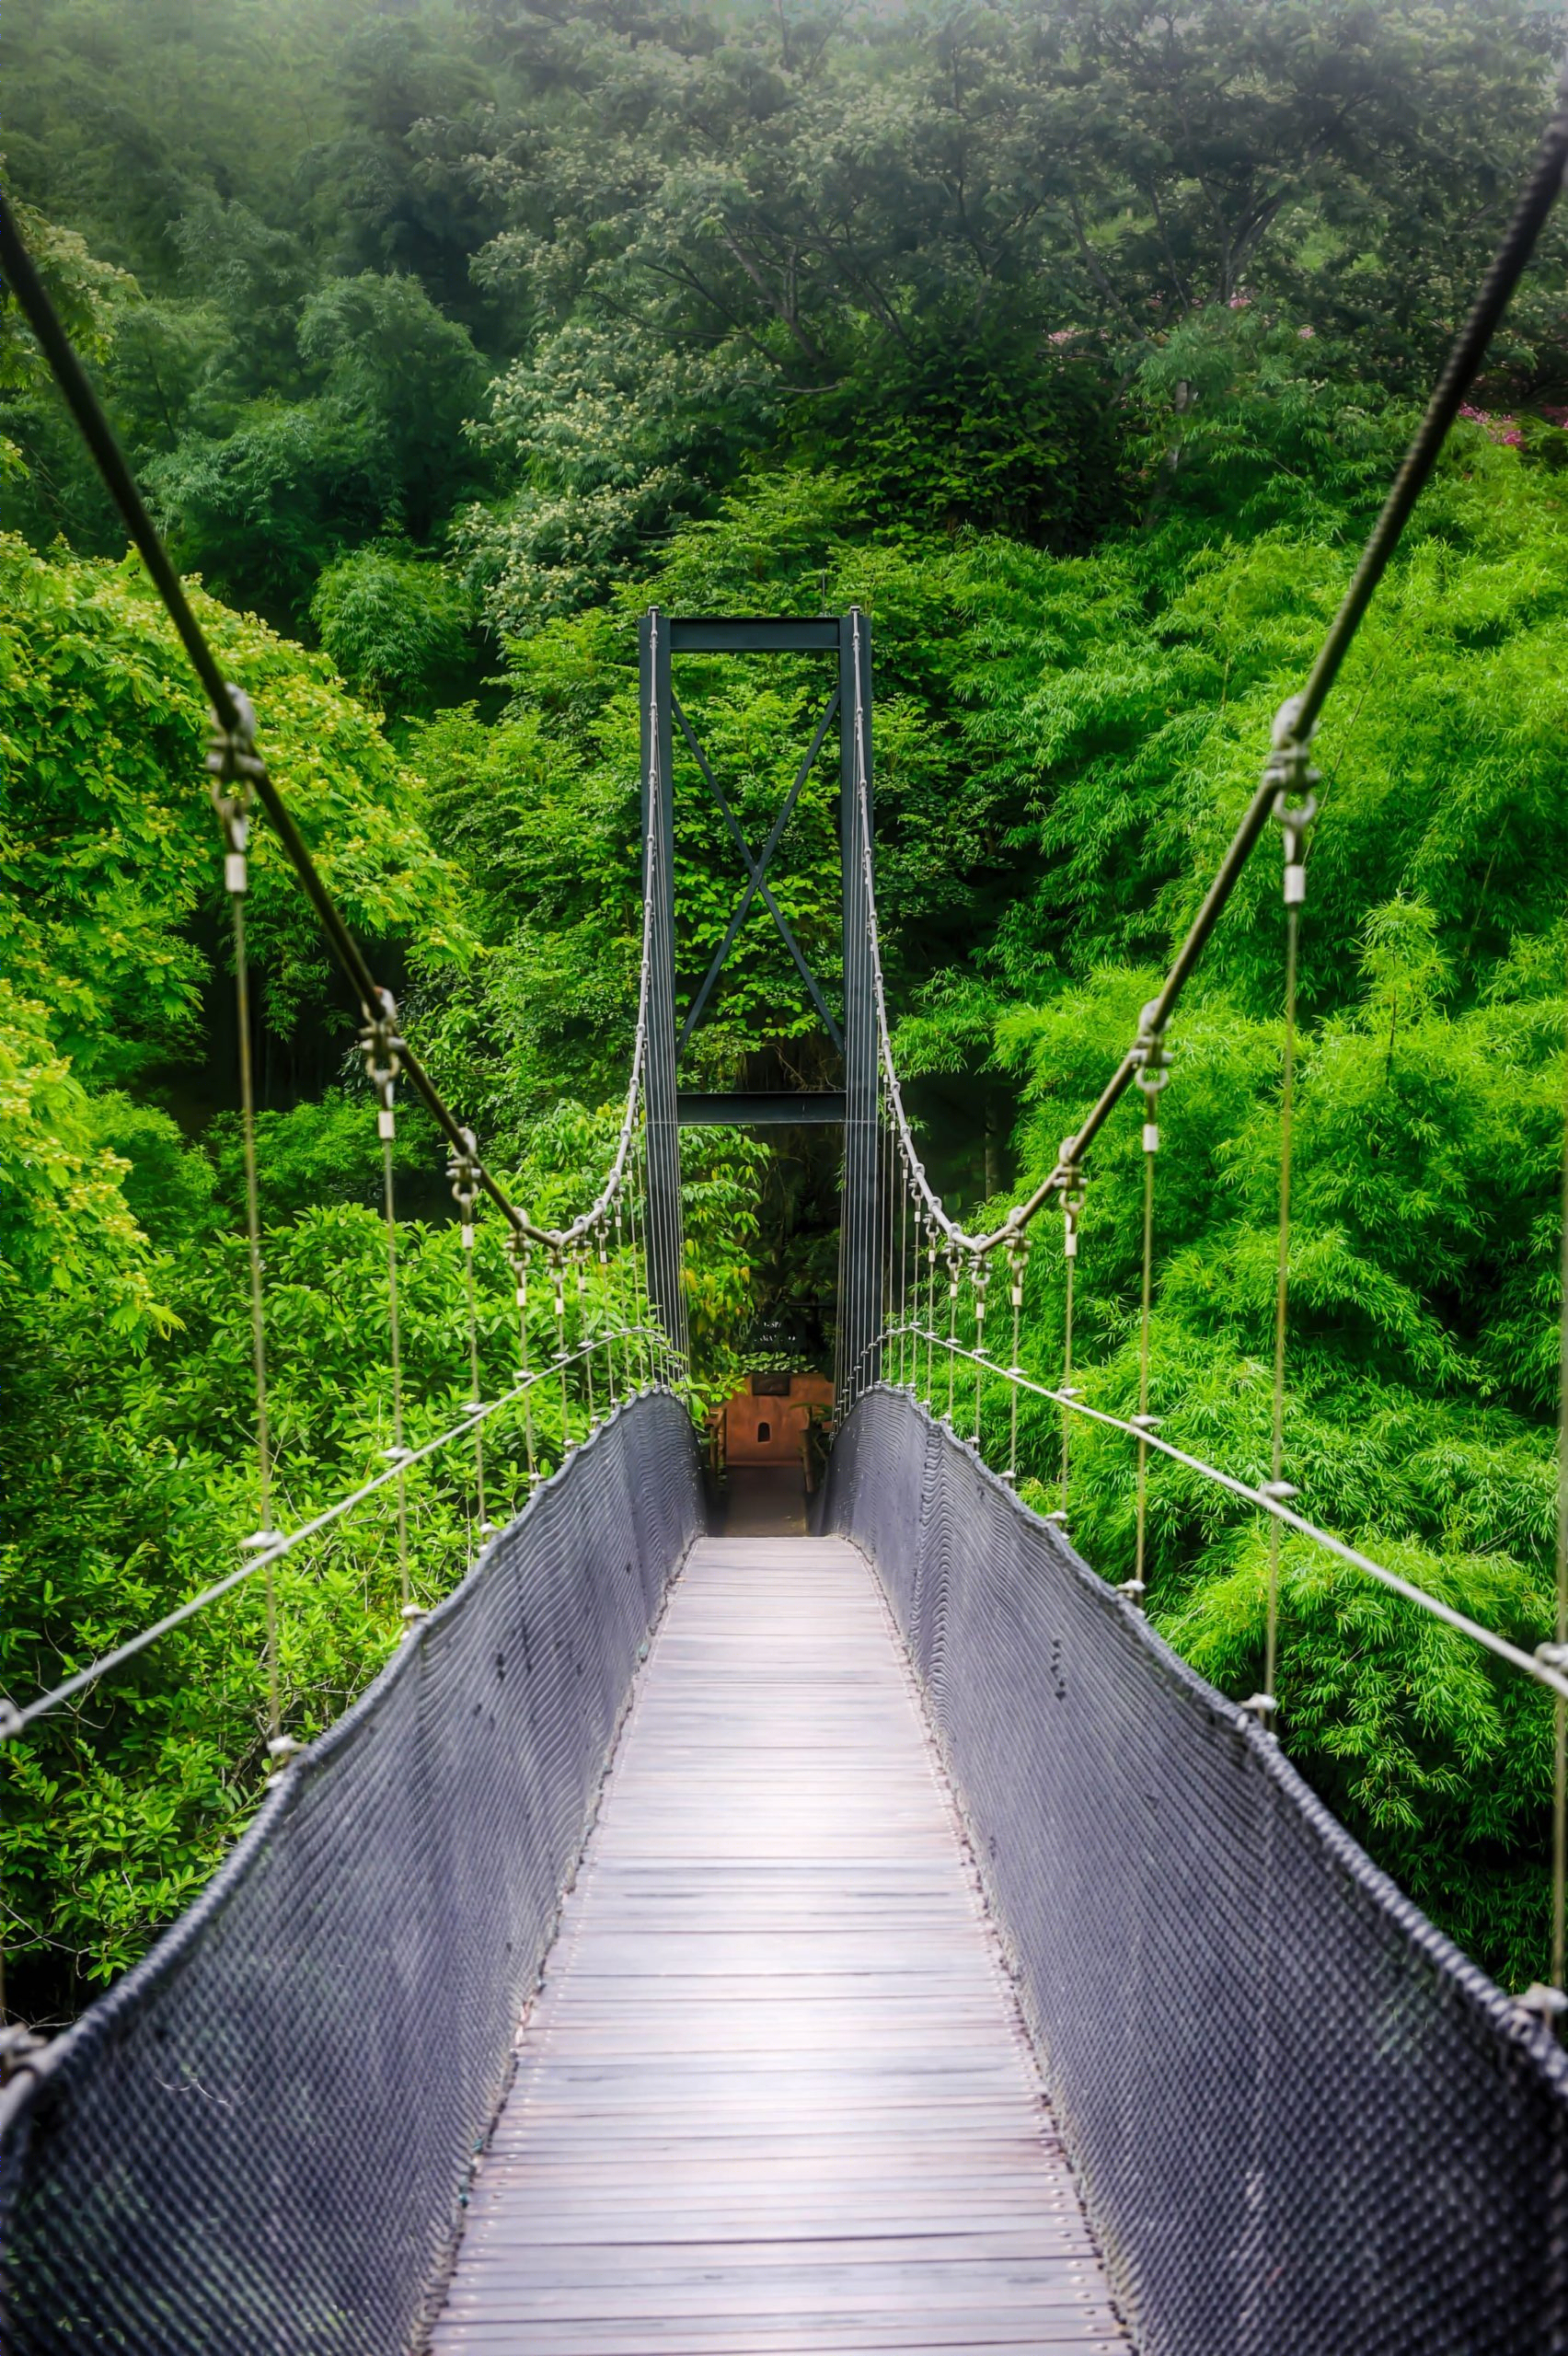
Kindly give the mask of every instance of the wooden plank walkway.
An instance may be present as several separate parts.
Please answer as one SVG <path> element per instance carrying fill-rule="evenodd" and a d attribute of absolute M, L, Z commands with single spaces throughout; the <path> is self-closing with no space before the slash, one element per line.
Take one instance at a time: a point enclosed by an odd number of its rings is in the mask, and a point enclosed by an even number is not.
<path fill-rule="evenodd" d="M 478 2174 L 448 2297 L 431 2345 L 440 2356 L 807 2356 L 807 2351 L 1128 2350 L 1063 2156 L 903 1657 L 871 1574 L 852 1548 L 833 1540 L 725 1538 L 697 1544 L 658 1631 L 540 1993 L 521 2033 L 518 2073 Z"/>

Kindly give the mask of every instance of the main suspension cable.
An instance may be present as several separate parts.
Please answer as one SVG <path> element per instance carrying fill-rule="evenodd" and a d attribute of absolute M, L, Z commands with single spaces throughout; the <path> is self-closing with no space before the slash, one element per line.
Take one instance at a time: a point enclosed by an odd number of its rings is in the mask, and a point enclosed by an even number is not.
<path fill-rule="evenodd" d="M 17 227 L 14 205 L 0 202 L 0 272 L 14 292 L 212 706 L 218 740 L 235 745 L 255 799 L 264 809 L 357 1000 L 362 1024 L 376 1021 L 385 992 L 316 864 L 295 821 L 255 745 L 255 717 L 246 698 L 225 676 L 148 511 L 112 427 Z M 455 1154 L 474 1152 L 478 1185 L 518 1233 L 548 1246 L 559 1233 L 535 1225 L 511 1200 L 472 1145 L 472 1133 L 465 1128 L 405 1039 L 401 1047 L 401 1067 Z M 624 1167 L 629 1118 L 646 1028 L 648 936 L 645 922 L 639 1032 L 628 1104 L 611 1175 L 596 1200 L 558 1238 L 569 1246 L 602 1214 Z"/>
<path fill-rule="evenodd" d="M 1300 694 L 1285 703 L 1275 719 L 1273 746 L 1259 785 L 1233 835 L 1156 997 L 1145 1010 L 1140 1029 L 1049 1173 L 1000 1226 L 983 1235 L 971 1234 L 951 1217 L 927 1179 L 905 1112 L 891 1046 L 867 826 L 859 828 L 870 932 L 870 963 L 880 1049 L 902 1150 L 927 1212 L 946 1239 L 964 1253 L 989 1254 L 1032 1221 L 1050 1196 L 1060 1192 L 1139 1071 L 1146 1044 L 1162 1040 L 1183 991 L 1281 797 L 1296 774 L 1342 666 L 1509 301 L 1532 255 L 1568 167 L 1568 71 L 1559 78 L 1554 108 L 1519 202 L 1448 357 Z M 863 766 L 857 758 L 855 786 L 861 796 L 867 791 Z"/>

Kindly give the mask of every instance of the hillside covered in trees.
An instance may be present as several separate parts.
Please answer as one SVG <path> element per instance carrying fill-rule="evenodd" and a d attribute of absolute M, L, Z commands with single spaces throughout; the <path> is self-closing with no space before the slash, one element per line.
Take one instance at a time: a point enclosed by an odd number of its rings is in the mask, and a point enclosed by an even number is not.
<path fill-rule="evenodd" d="M 1525 0 L 40 0 L 7 23 L 4 183 L 283 789 L 347 914 L 395 977 L 410 1033 L 524 1198 L 545 1213 L 597 1169 L 617 1113 L 640 934 L 636 620 L 650 601 L 680 612 L 870 610 L 876 642 L 878 884 L 901 1045 L 935 1170 L 966 1215 L 1048 1170 L 1075 1116 L 1094 1097 L 1255 781 L 1528 164 L 1551 93 L 1554 19 Z M 1551 225 L 1324 723 L 1304 938 L 1293 1265 L 1291 1476 L 1319 1519 L 1528 1647 L 1550 1633 L 1568 855 L 1568 229 Z M 254 1527 L 233 1020 L 200 697 L 15 309 L 0 310 L 0 1687 L 23 1699 L 198 1588 Z M 1512 1985 L 1543 1970 L 1551 1727 L 1544 1701 L 1386 1594 L 1291 1543 L 1285 1550 L 1284 1738 L 1304 1772 L 1445 1928 Z M 12 2001 L 40 2020 L 66 2017 L 188 1900 L 253 1807 L 266 1769 L 259 1602 L 243 1592 L 4 1757 L 3 1939 Z M 290 1512 L 361 1477 L 387 1438 L 379 1161 L 350 1010 L 262 827 L 251 901 L 279 1481 Z M 1244 885 L 1175 1034 L 1163 1109 L 1153 1395 L 1170 1438 L 1251 1480 L 1267 1467 L 1282 1023 L 1277 883 L 1267 860 Z M 821 1350 L 835 1254 L 830 1170 L 720 1131 L 687 1139 L 694 1320 L 707 1383 Z M 1266 1542 L 1171 1467 L 1152 1484 L 1149 1611 L 1169 1638 L 1229 1692 L 1259 1683 Z M 397 1634 L 386 1521 L 345 1523 L 282 1588 L 285 1715 L 292 1732 L 326 1724 Z M 759 910 L 683 1068 L 697 1086 L 826 1084 L 832 1078 L 809 1005 Z M 1078 1380 L 1125 1413 L 1135 1402 L 1139 1151 L 1130 1118 L 1096 1152 L 1079 1264 Z M 456 1303 L 463 1284 L 433 1132 L 401 1122 L 410 1385 L 433 1431 L 467 1389 Z M 813 684 L 802 665 L 698 667 L 688 690 L 744 823 L 760 838 L 792 773 Z M 838 881 L 831 781 L 815 779 L 781 848 L 777 891 L 802 947 L 836 971 Z M 733 904 L 733 857 L 679 779 L 678 964 L 692 989 Z M 1077 1451 L 1074 1535 L 1108 1576 L 1124 1576 L 1133 1547 L 1128 1451 L 1114 1436 Z M 470 1542 L 460 1481 L 418 1492 L 416 1572 L 432 1593 Z M 1060 1256 L 1042 1248 L 1030 1283 L 1038 1372 L 1060 1327 Z M 483 1344 L 497 1371 L 516 1337 L 497 1238 Z M 1025 1461 L 1053 1478 L 1047 1414 L 1025 1419 Z"/>

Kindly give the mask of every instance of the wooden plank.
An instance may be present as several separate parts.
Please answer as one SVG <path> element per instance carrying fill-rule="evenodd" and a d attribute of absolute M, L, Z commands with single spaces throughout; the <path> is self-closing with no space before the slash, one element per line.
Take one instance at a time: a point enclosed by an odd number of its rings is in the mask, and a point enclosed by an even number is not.
<path fill-rule="evenodd" d="M 992 2347 L 1020 2356 L 1128 2350 L 903 1659 L 872 1578 L 859 1556 L 836 1541 L 730 1538 L 696 1547 L 655 1638 L 540 1992 L 521 2030 L 515 2083 L 477 2173 L 464 2240 L 431 2349 L 437 2356 L 928 2356 Z"/>

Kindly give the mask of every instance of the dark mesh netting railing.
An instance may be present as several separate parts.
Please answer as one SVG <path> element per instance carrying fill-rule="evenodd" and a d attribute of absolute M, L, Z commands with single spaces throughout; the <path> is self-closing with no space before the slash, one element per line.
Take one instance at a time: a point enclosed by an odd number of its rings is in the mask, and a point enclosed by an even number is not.
<path fill-rule="evenodd" d="M 9 2356 L 98 2348 L 170 2356 L 397 2356 L 417 2340 L 459 2217 L 469 2165 L 502 2093 L 520 2009 L 531 1991 L 646 1634 L 701 1514 L 691 1424 L 676 1399 L 656 1393 L 621 1409 L 539 1493 L 338 1726 L 297 1761 L 198 1902 L 151 1954 L 51 2050 L 43 2074 L 12 2088 L 0 2156 L 4 2347 Z"/>
<path fill-rule="evenodd" d="M 1546 2033 L 1429 1924 L 1321 1806 L 1252 1719 L 1192 1672 L 1065 1542 L 906 1394 L 875 1390 L 853 1412 L 832 1457 L 824 1525 L 856 1540 L 875 1563 L 922 1682 L 1020 1980 L 1021 1993 L 1116 2286 L 1144 2356 L 1528 2356 L 1567 2346 L 1568 2063 Z"/>

